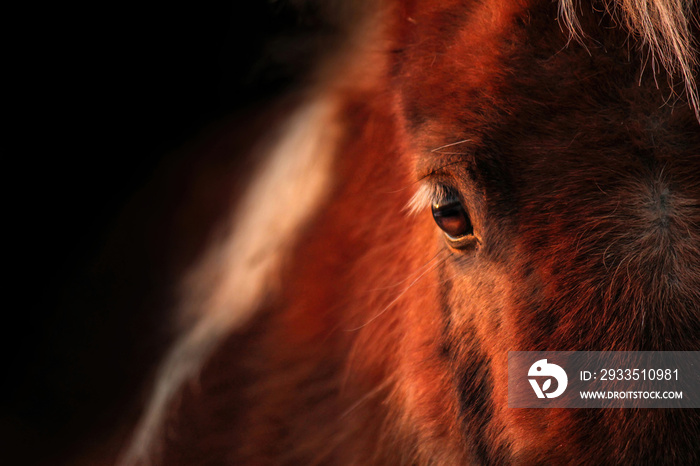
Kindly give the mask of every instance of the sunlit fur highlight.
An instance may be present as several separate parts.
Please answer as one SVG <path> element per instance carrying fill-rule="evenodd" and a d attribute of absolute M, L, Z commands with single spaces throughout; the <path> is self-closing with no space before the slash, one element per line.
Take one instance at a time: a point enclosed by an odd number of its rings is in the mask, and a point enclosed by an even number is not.
<path fill-rule="evenodd" d="M 236 210 L 242 214 L 233 216 L 222 241 L 211 246 L 207 254 L 187 278 L 185 297 L 182 306 L 186 319 L 195 324 L 177 343 L 162 366 L 152 398 L 132 444 L 122 460 L 123 465 L 134 464 L 146 455 L 145 451 L 158 443 L 162 418 L 173 398 L 187 380 L 196 377 L 198 369 L 227 333 L 246 322 L 258 308 L 267 294 L 275 292 L 279 286 L 278 268 L 299 231 L 331 185 L 330 169 L 338 128 L 335 122 L 337 106 L 332 97 L 321 95 L 298 110 L 285 124 L 278 141 L 265 151 L 265 162 Z M 270 237 L 260 232 L 275 232 Z"/>
<path fill-rule="evenodd" d="M 434 205 L 438 204 L 446 198 L 447 192 L 443 185 L 436 183 L 431 180 L 422 181 L 406 207 L 407 211 L 411 214 L 417 214 Z"/>

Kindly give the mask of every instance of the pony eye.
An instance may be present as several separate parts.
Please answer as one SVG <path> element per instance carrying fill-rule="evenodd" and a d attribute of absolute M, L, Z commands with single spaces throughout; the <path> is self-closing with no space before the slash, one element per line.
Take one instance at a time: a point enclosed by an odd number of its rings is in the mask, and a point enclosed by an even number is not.
<path fill-rule="evenodd" d="M 469 217 L 461 202 L 454 194 L 437 203 L 432 205 L 432 210 L 433 218 L 438 226 L 446 235 L 449 240 L 454 241 L 473 235 L 473 227 Z"/>

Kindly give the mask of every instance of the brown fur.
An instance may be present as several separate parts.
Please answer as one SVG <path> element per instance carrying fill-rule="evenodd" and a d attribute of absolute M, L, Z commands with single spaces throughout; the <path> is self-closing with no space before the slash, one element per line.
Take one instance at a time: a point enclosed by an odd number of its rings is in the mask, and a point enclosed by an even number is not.
<path fill-rule="evenodd" d="M 507 408 L 507 351 L 513 350 L 700 350 L 700 128 L 687 101 L 664 102 L 673 92 L 671 81 L 656 78 L 629 44 L 628 34 L 605 13 L 583 6 L 579 15 L 585 46 L 571 43 L 557 21 L 557 5 L 547 1 L 390 1 L 381 17 L 379 38 L 357 64 L 382 79 L 334 87 L 344 128 L 332 170 L 336 182 L 298 238 L 281 270 L 281 290 L 268 296 L 250 321 L 229 333 L 192 382 L 185 385 L 163 419 L 164 433 L 138 461 L 165 464 L 690 464 L 700 463 L 698 410 L 532 410 Z M 404 209 L 421 182 L 448 184 L 462 194 L 481 244 L 473 251 L 450 250 L 427 210 L 411 216 Z"/>

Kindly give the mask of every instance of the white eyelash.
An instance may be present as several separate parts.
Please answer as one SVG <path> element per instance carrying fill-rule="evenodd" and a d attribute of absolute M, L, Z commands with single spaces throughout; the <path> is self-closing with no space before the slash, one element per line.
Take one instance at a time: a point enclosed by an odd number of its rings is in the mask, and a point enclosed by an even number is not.
<path fill-rule="evenodd" d="M 424 182 L 419 187 L 416 193 L 412 197 L 406 206 L 406 210 L 412 215 L 416 214 L 433 205 L 438 203 L 446 198 L 448 193 L 444 186 L 440 184 L 428 182 Z"/>

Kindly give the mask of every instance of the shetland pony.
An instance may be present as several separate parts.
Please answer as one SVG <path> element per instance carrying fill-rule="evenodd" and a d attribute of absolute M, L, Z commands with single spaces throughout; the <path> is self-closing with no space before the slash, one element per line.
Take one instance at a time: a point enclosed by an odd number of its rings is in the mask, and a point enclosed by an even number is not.
<path fill-rule="evenodd" d="M 511 350 L 700 350 L 700 131 L 695 81 L 698 7 L 690 0 L 618 0 L 575 3 L 570 0 L 387 0 L 380 2 L 333 2 L 315 5 L 334 18 L 344 40 L 318 62 L 307 85 L 295 93 L 296 106 L 256 144 L 257 167 L 249 174 L 246 188 L 199 262 L 183 279 L 179 314 L 183 332 L 163 363 L 143 416 L 119 464 L 700 464 L 700 415 L 697 410 L 583 409 L 509 409 L 507 405 L 507 352 Z"/>

